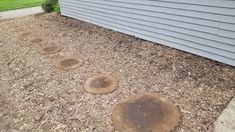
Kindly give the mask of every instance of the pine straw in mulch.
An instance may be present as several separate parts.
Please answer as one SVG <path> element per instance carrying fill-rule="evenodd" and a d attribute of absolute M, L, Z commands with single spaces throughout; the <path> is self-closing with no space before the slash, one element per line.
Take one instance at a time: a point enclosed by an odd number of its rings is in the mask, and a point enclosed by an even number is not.
<path fill-rule="evenodd" d="M 182 115 L 182 122 L 175 132 L 213 131 L 213 123 L 235 94 L 235 69 L 233 67 L 171 48 L 125 35 L 80 21 L 52 14 L 40 14 L 40 15 L 24 17 L 0 22 L 0 86 L 1 90 L 0 95 L 0 130 L 5 131 L 79 131 L 109 132 L 114 130 L 112 116 L 112 112 L 115 105 L 121 100 L 126 99 L 134 95 L 144 93 L 149 93 L 158 94 L 173 101 L 179 108 Z M 101 95 L 95 95 L 84 92 L 84 83 L 88 77 L 94 75 L 94 73 L 109 73 L 114 76 L 119 77 L 119 86 L 117 90 L 109 94 Z M 54 65 L 56 61 L 69 56 L 77 56 L 83 60 L 84 64 L 80 67 L 67 72 L 56 69 Z M 52 43 L 62 44 L 66 47 L 60 53 L 45 56 L 38 53 L 38 50 Z M 33 44 L 29 44 L 34 37 L 39 37 L 43 39 L 43 43 Z M 33 33 L 27 37 L 27 40 L 22 41 L 21 34 L 27 31 Z"/>

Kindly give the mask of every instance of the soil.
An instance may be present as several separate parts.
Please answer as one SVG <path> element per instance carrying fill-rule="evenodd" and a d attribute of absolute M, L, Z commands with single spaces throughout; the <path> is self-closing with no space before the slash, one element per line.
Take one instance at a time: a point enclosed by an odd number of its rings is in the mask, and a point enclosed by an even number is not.
<path fill-rule="evenodd" d="M 178 106 L 182 116 L 182 122 L 173 132 L 198 132 L 213 131 L 213 124 L 216 119 L 229 102 L 235 95 L 235 68 L 227 65 L 175 49 L 158 44 L 133 37 L 103 28 L 81 21 L 59 16 L 54 14 L 39 14 L 37 15 L 24 17 L 10 20 L 0 21 L 0 93 L 0 131 L 60 131 L 99 132 L 110 132 L 115 131 L 112 119 L 112 112 L 115 105 L 133 95 L 144 93 L 158 94 L 174 102 Z M 106 73 L 119 78 L 118 89 L 110 94 L 98 95 L 86 93 L 83 88 L 87 78 L 93 75 Z M 69 71 L 64 71 L 53 67 L 57 61 L 70 56 L 75 56 L 84 61 L 80 67 Z M 65 48 L 58 53 L 46 55 L 41 55 L 37 52 L 42 48 L 54 44 L 61 44 Z M 37 43 L 34 43 L 35 38 L 37 38 Z"/>

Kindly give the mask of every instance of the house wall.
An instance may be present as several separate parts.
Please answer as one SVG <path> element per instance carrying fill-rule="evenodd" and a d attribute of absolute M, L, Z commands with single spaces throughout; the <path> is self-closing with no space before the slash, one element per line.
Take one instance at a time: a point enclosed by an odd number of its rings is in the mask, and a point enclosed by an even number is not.
<path fill-rule="evenodd" d="M 148 40 L 172 47 L 189 52 L 215 60 L 235 66 L 235 1 L 231 0 L 61 0 L 62 15 L 86 21 L 97 25 L 115 30 L 124 33 Z"/>

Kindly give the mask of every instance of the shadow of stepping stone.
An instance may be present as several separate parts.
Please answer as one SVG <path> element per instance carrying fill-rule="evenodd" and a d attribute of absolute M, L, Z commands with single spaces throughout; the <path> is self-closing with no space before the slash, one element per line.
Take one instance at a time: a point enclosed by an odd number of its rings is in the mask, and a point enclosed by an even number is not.
<path fill-rule="evenodd" d="M 63 49 L 63 46 L 59 45 L 51 45 L 53 46 L 49 46 L 42 48 L 43 49 L 39 50 L 39 54 L 43 55 L 52 54 L 59 52 Z"/>
<path fill-rule="evenodd" d="M 123 102 L 122 102 L 115 106 L 113 113 L 113 117 L 114 125 L 115 128 L 121 131 L 136 132 L 169 132 L 175 129 L 176 125 L 177 127 L 181 121 L 181 116 L 179 111 L 175 105 L 167 99 L 157 95 L 149 94 L 144 94 L 146 95 L 142 95 L 134 96 Z"/>
<path fill-rule="evenodd" d="M 105 94 L 110 93 L 116 90 L 118 86 L 118 81 L 115 77 L 108 75 L 104 74 L 100 74 L 95 76 L 94 76 L 87 79 L 85 83 L 84 90 L 87 92 L 95 94 Z"/>
<path fill-rule="evenodd" d="M 75 58 L 67 58 L 62 60 L 61 60 L 56 63 L 55 66 L 56 68 L 67 71 L 72 70 L 79 67 L 84 62 L 82 60 Z"/>
<path fill-rule="evenodd" d="M 33 43 L 38 43 L 43 41 L 43 39 L 39 38 L 35 38 L 30 41 Z"/>

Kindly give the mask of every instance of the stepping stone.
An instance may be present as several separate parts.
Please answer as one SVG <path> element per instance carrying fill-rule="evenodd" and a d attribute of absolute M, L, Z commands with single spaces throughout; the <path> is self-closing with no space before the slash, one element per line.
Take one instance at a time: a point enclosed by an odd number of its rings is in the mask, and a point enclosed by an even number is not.
<path fill-rule="evenodd" d="M 143 95 L 133 96 L 127 100 L 116 105 L 114 109 L 113 114 L 114 127 L 118 130 L 122 131 L 135 132 L 168 132 L 172 131 L 178 126 L 181 121 L 181 115 L 179 111 L 175 105 L 172 102 L 165 98 L 157 95 L 151 94 L 145 94 Z"/>
<path fill-rule="evenodd" d="M 105 94 L 110 93 L 116 90 L 118 85 L 118 81 L 115 77 L 108 75 L 104 74 L 100 74 L 89 78 L 86 80 L 84 88 L 86 92 L 92 93 L 95 94 Z"/>
<path fill-rule="evenodd" d="M 7 28 L 8 26 L 8 29 L 12 28 L 13 29 L 18 27 L 14 21 L 15 20 L 11 21 L 10 19 L 10 21 L 4 24 Z M 3 12 L 0 12 L 0 23 L 1 21 L 1 16 L 2 18 L 1 13 Z"/>
<path fill-rule="evenodd" d="M 67 71 L 72 70 L 79 67 L 83 62 L 83 61 L 76 58 L 67 58 L 62 60 L 61 60 L 56 63 L 55 66 L 56 68 Z"/>
<path fill-rule="evenodd" d="M 216 121 L 214 125 L 215 125 L 215 132 L 235 132 L 235 97 L 234 97 L 222 113 L 218 118 Z"/>
<path fill-rule="evenodd" d="M 39 38 L 35 38 L 30 41 L 33 43 L 38 43 L 43 41 L 43 39 Z"/>
<path fill-rule="evenodd" d="M 25 32 L 19 35 L 21 36 L 19 38 L 25 41 L 27 40 L 28 36 L 32 34 L 31 32 Z"/>
<path fill-rule="evenodd" d="M 31 32 L 25 32 L 20 35 L 23 37 L 24 37 L 28 36 L 32 34 Z"/>
<path fill-rule="evenodd" d="M 51 45 L 53 46 L 49 46 L 42 48 L 43 49 L 39 50 L 39 54 L 43 55 L 52 54 L 59 52 L 63 49 L 63 46 L 59 45 Z"/>

